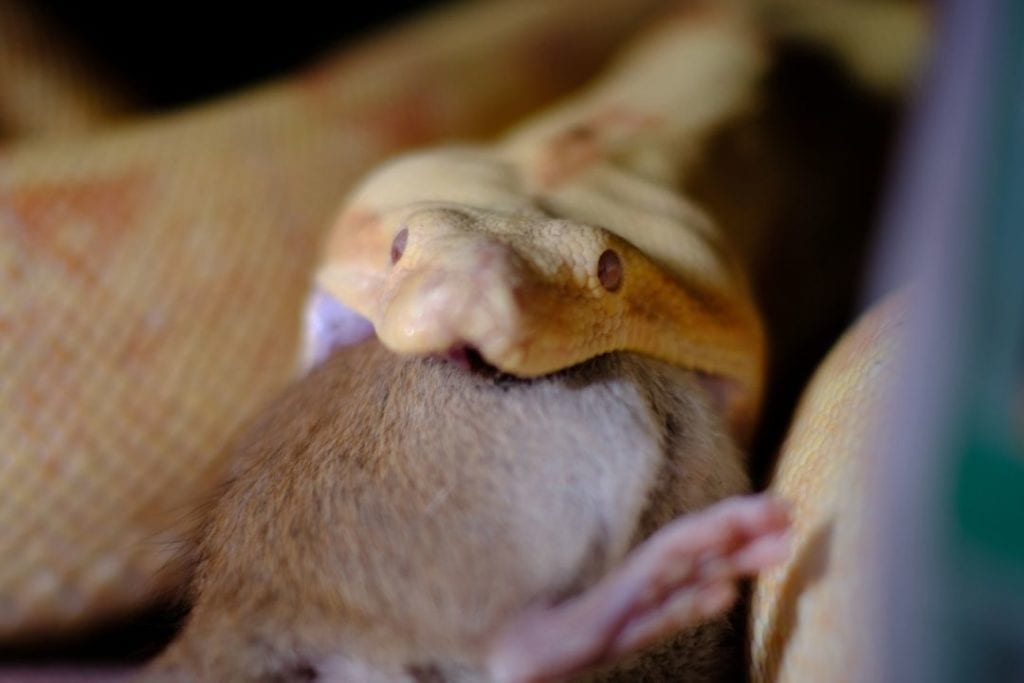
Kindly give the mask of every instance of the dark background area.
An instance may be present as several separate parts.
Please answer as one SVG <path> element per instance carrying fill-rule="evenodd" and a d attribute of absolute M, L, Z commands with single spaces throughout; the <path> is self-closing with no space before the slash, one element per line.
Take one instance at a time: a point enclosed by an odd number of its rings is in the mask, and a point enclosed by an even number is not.
<path fill-rule="evenodd" d="M 156 108 L 177 107 L 286 73 L 311 62 L 334 47 L 357 40 L 368 33 L 442 3 L 438 0 L 376 0 L 358 3 L 328 3 L 311 0 L 293 0 L 283 3 L 216 3 L 185 0 L 162 3 L 76 2 L 72 0 L 35 0 L 34 7 L 80 45 L 103 69 L 117 79 L 141 104 Z"/>

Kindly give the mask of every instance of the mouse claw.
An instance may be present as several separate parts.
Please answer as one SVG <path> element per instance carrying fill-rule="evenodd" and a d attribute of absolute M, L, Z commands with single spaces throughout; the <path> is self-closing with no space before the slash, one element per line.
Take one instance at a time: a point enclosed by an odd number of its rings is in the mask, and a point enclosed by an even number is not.
<path fill-rule="evenodd" d="M 728 499 L 705 510 L 676 519 L 628 554 L 622 564 L 580 595 L 557 606 L 538 605 L 525 610 L 501 632 L 491 652 L 489 664 L 493 679 L 501 683 L 541 683 L 558 680 L 595 666 L 610 664 L 726 611 L 738 595 L 736 581 L 777 564 L 788 555 L 790 518 L 788 505 L 773 497 L 763 495 Z"/>

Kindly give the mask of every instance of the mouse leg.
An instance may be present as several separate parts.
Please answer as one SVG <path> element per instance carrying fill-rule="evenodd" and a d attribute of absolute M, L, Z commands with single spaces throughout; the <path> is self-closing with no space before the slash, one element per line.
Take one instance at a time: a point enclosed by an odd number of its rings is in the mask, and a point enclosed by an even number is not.
<path fill-rule="evenodd" d="M 300 374 L 304 374 L 309 370 L 323 362 L 336 348 L 355 344 L 368 338 L 374 334 L 374 328 L 368 320 L 344 305 L 317 285 L 308 296 L 304 313 L 302 354 L 299 363 Z"/>
<path fill-rule="evenodd" d="M 538 683 L 559 680 L 592 667 L 610 664 L 726 611 L 738 596 L 737 580 L 777 564 L 787 554 L 788 507 L 780 501 L 766 496 L 733 497 L 706 509 L 674 520 L 628 554 L 622 564 L 576 598 L 555 606 L 541 605 L 528 609 L 501 632 L 490 653 L 489 664 L 494 680 L 503 683 Z"/>

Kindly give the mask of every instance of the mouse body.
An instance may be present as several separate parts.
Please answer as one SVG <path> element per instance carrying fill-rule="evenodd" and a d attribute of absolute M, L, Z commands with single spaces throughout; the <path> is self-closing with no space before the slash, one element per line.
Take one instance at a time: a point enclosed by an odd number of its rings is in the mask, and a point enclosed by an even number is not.
<path fill-rule="evenodd" d="M 725 609 L 735 596 L 723 596 L 712 618 L 659 633 L 649 641 L 679 631 L 655 656 L 620 658 L 614 640 L 659 590 L 666 599 L 685 571 L 667 563 L 663 542 L 645 555 L 634 548 L 672 520 L 749 489 L 743 459 L 694 374 L 658 361 L 623 353 L 605 355 L 553 375 L 524 380 L 435 358 L 399 357 L 372 340 L 339 351 L 298 381 L 243 430 L 233 445 L 234 476 L 206 513 L 193 589 L 193 608 L 178 639 L 142 675 L 144 681 L 252 681 L 441 682 L 556 680 L 581 672 L 600 671 L 603 680 L 678 680 L 671 672 L 688 671 L 690 681 L 720 680 L 721 670 L 740 665 L 739 642 Z M 528 642 L 550 628 L 555 635 L 541 646 L 572 641 L 572 634 L 597 629 L 588 654 L 534 666 L 526 662 L 539 648 Z M 726 533 L 728 552 L 738 551 L 742 532 Z M 782 523 L 775 519 L 765 533 L 776 536 Z M 714 549 L 689 553 L 708 561 Z"/>

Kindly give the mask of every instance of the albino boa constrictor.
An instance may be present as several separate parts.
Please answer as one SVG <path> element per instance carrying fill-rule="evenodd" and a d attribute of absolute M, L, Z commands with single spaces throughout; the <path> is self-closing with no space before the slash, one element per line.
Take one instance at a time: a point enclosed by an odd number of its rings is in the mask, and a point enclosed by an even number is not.
<path fill-rule="evenodd" d="M 137 604 L 177 581 L 175 571 L 159 571 L 176 550 L 167 512 L 187 508 L 219 478 L 216 446 L 239 417 L 287 377 L 290 341 L 281 332 L 294 319 L 321 220 L 339 186 L 339 158 L 349 177 L 383 154 L 438 134 L 471 134 L 510 120 L 547 94 L 526 84 L 537 72 L 525 65 L 520 86 L 489 87 L 484 66 L 462 62 L 468 73 L 443 83 L 459 93 L 435 100 L 421 75 L 396 80 L 366 75 L 364 86 L 407 96 L 406 107 L 352 108 L 352 84 L 339 89 L 331 70 L 239 101 L 81 141 L 16 149 L 0 158 L 6 278 L 21 285 L 18 310 L 5 312 L 4 368 L 26 363 L 0 393 L 10 416 L 0 427 L 4 443 L 19 444 L 2 475 L 19 481 L 17 502 L 0 504 L 0 516 L 21 521 L 0 542 L 8 558 L 29 539 L 22 565 L 0 565 L 0 636 L 83 623 Z M 738 266 L 722 249 L 701 211 L 660 187 L 685 176 L 688 146 L 746 103 L 745 90 L 759 75 L 762 56 L 742 23 L 693 21 L 684 13 L 665 30 L 710 31 L 698 51 L 693 88 L 735 83 L 704 111 L 691 112 L 626 78 L 622 86 L 633 103 L 655 95 L 635 111 L 617 107 L 614 76 L 593 94 L 513 132 L 496 148 L 439 152 L 392 165 L 358 189 L 334 231 L 317 283 L 374 322 L 383 340 L 399 350 L 420 353 L 471 347 L 502 370 L 535 375 L 617 347 L 646 351 L 723 378 L 721 398 L 741 432 L 753 419 L 761 390 L 762 334 Z M 462 285 L 494 282 L 490 273 L 507 274 L 510 250 L 477 242 L 465 228 L 483 226 L 505 246 L 511 241 L 506 223 L 484 214 L 496 208 L 522 219 L 516 228 L 550 222 L 552 213 L 570 219 L 581 243 L 570 245 L 542 228 L 555 259 L 530 250 L 515 293 L 498 310 L 542 314 L 526 325 L 517 316 L 495 337 L 495 318 L 475 319 L 476 305 L 466 303 L 467 319 L 420 316 L 418 329 L 389 305 L 415 298 L 430 279 L 430 237 L 460 240 L 469 258 L 452 266 Z M 461 25 L 425 23 L 371 54 L 375 70 L 394 58 L 392 78 L 425 43 L 444 45 L 472 24 L 500 25 L 512 53 L 524 35 L 537 36 L 539 18 L 487 5 L 463 13 Z M 599 24 L 571 25 L 580 65 L 563 79 L 570 82 L 628 28 L 645 7 L 606 0 L 608 13 Z M 473 186 L 482 206 L 441 194 L 443 201 L 482 210 L 482 214 L 432 205 L 413 218 L 408 205 L 440 196 L 431 182 L 459 176 L 468 166 L 475 184 L 483 166 L 497 182 Z M 622 301 L 655 305 L 686 301 L 639 333 L 593 326 L 622 312 Z M 629 211 L 609 212 L 606 197 L 620 187 L 649 201 L 629 209 L 664 217 L 665 232 L 647 242 Z M 323 119 L 334 97 L 341 97 L 359 124 L 385 127 L 368 150 Z M 487 43 L 488 59 L 511 61 L 489 40 L 439 51 L 437 70 L 454 67 L 456 53 Z M 56 396 L 42 391 L 57 359 L 78 396 Z M 56 308 L 79 336 L 69 345 L 66 326 L 40 332 L 38 313 Z M 130 473 L 109 467 L 114 453 L 141 466 L 113 495 L 106 478 Z M 680 225 L 701 229 L 698 252 L 664 249 L 680 237 Z M 618 255 L 621 280 L 610 286 L 596 268 L 609 247 Z M 63 514 L 53 514 L 83 480 L 96 496 Z M 582 339 L 585 345 L 568 349 L 507 336 L 524 328 L 540 339 Z M 556 298 L 528 280 L 546 269 L 566 282 Z M 147 375 L 173 384 L 156 386 L 149 406 L 132 391 Z M 88 310 L 109 310 L 115 319 L 101 336 L 88 321 Z M 202 200 L 202 190 L 230 173 L 232 190 Z M 112 223 L 145 225 L 128 239 L 103 233 Z M 230 270 L 197 235 L 220 235 L 214 250 L 238 258 Z M 421 183 L 407 182 L 420 162 L 443 170 Z M 543 16 L 549 31 L 579 11 L 563 8 Z M 371 69 L 369 56 L 344 62 L 346 76 Z M 132 261 L 157 247 L 178 251 L 159 260 Z M 625 70 L 645 67 L 646 46 L 622 64 Z M 667 343 L 683 320 L 691 346 Z M 274 304 L 253 314 L 239 312 L 253 297 Z M 47 433 L 46 420 L 67 414 L 64 430 Z M 307 335 L 307 356 L 315 357 L 325 338 Z M 337 311 L 312 311 L 320 330 Z M 567 299 L 577 304 L 570 316 L 554 316 Z M 68 405 L 98 408 L 94 414 L 65 413 Z M 665 42 L 661 48 L 690 50 L 689 40 Z M 166 238 L 172 225 L 181 226 L 178 245 Z M 532 307 L 509 308 L 519 295 Z M 180 196 L 197 196 L 196 204 L 181 205 Z M 183 290 L 163 291 L 180 277 Z M 25 274 L 32 257 L 43 267 Z M 276 135 L 295 147 L 270 144 Z M 248 228 L 232 236 L 226 224 Z M 509 181 L 509 168 L 526 171 Z M 353 147 L 366 155 L 353 162 Z M 191 146 L 172 151 L 177 140 Z"/>

